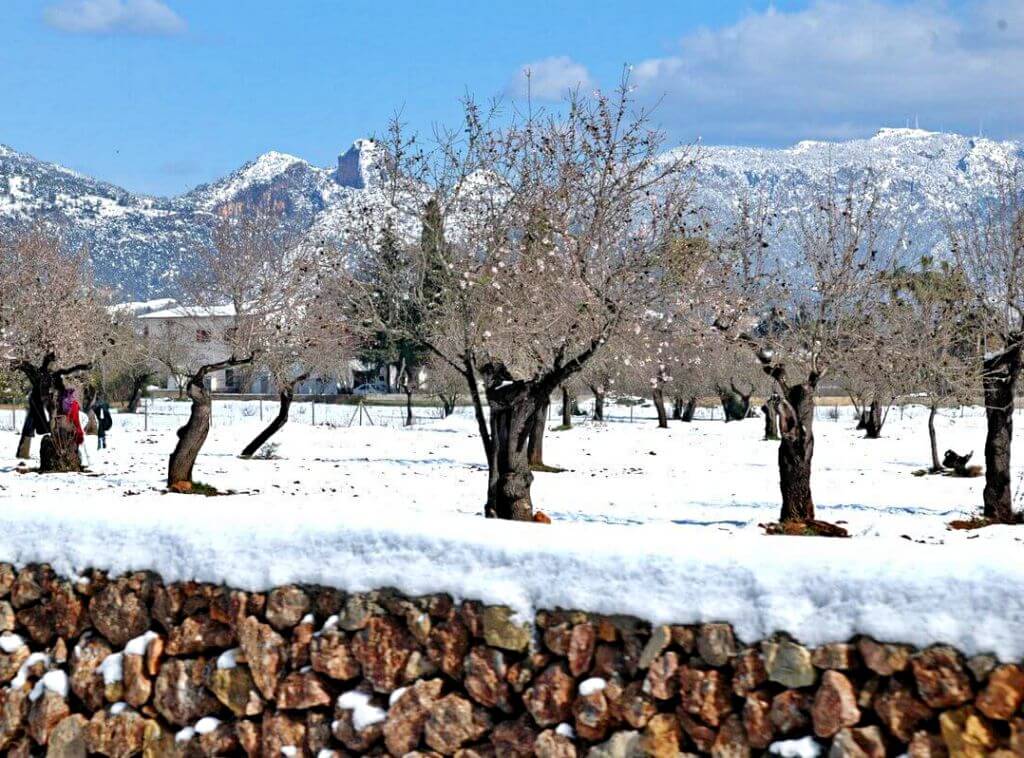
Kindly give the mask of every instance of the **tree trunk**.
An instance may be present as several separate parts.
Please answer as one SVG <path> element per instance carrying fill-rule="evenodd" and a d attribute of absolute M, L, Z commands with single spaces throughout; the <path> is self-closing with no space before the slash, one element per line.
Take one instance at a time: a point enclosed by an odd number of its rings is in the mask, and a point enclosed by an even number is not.
<path fill-rule="evenodd" d="M 568 390 L 563 385 L 562 390 L 562 405 L 561 409 L 562 419 L 562 425 L 564 428 L 568 428 L 572 427 L 571 398 Z"/>
<path fill-rule="evenodd" d="M 541 467 L 545 465 L 543 459 L 543 443 L 550 399 L 543 399 L 535 412 L 528 443 L 528 462 L 531 467 Z"/>
<path fill-rule="evenodd" d="M 672 399 L 672 420 L 681 421 L 684 405 L 682 397 L 678 396 L 674 396 Z"/>
<path fill-rule="evenodd" d="M 532 383 L 517 381 L 487 388 L 487 397 L 490 410 L 493 476 L 488 495 L 488 511 L 499 519 L 531 521 L 534 515 L 530 491 L 533 478 L 528 459 L 529 439 L 543 398 Z"/>
<path fill-rule="evenodd" d="M 928 419 L 928 427 L 931 451 L 932 463 L 931 473 L 940 473 L 943 469 L 939 457 L 936 431 L 935 428 L 935 420 L 937 413 L 937 405 L 931 404 Z"/>
<path fill-rule="evenodd" d="M 31 441 L 34 435 L 35 427 L 33 417 L 31 411 L 27 411 L 25 421 L 24 421 L 17 449 L 16 457 L 20 459 L 31 459 Z"/>
<path fill-rule="evenodd" d="M 178 441 L 169 461 L 168 476 L 168 488 L 187 483 L 192 483 L 194 463 L 209 433 L 212 411 L 212 397 L 210 391 L 205 388 L 204 381 L 205 375 L 201 374 L 190 378 L 187 390 L 192 403 L 189 419 L 177 432 Z"/>
<path fill-rule="evenodd" d="M 136 375 L 132 377 L 130 395 L 127 403 L 126 412 L 131 413 L 136 413 L 141 399 L 143 395 L 143 391 L 146 383 L 149 380 L 150 374 Z"/>
<path fill-rule="evenodd" d="M 682 421 L 688 423 L 692 422 L 695 416 L 695 412 L 697 405 L 697 397 L 691 396 L 687 402 L 685 407 L 683 410 L 681 418 Z"/>
<path fill-rule="evenodd" d="M 267 427 L 256 436 L 244 449 L 241 454 L 241 458 L 250 458 L 256 454 L 262 446 L 276 434 L 288 422 L 290 407 L 293 400 L 295 383 L 291 383 L 282 387 L 279 393 L 279 409 L 277 414 Z"/>
<path fill-rule="evenodd" d="M 663 391 L 660 385 L 655 385 L 652 391 L 652 398 L 657 412 L 658 424 L 658 428 L 663 429 L 668 429 L 668 419 L 664 400 Z"/>
<path fill-rule="evenodd" d="M 983 384 L 987 424 L 985 450 L 985 485 L 983 493 L 984 516 L 994 522 L 1009 523 L 1013 522 L 1011 480 L 1011 448 L 1015 387 L 1021 366 L 1021 345 L 1017 343 L 1005 352 L 984 361 Z"/>
<path fill-rule="evenodd" d="M 406 413 L 405 426 L 412 426 L 414 421 L 412 400 L 413 392 L 411 388 L 407 385 L 405 389 L 406 399 Z"/>
<path fill-rule="evenodd" d="M 75 438 L 76 434 L 75 428 L 68 417 L 62 415 L 55 417 L 51 433 L 42 437 L 40 445 L 40 473 L 59 473 L 78 472 L 83 471 L 77 443 Z"/>
<path fill-rule="evenodd" d="M 454 411 L 457 400 L 457 395 L 452 394 L 450 395 L 443 393 L 438 393 L 438 397 L 442 404 L 443 417 L 446 418 L 450 417 Z"/>
<path fill-rule="evenodd" d="M 778 419 L 780 399 L 777 394 L 773 394 L 762 406 L 761 409 L 765 418 L 765 440 L 779 440 Z"/>
<path fill-rule="evenodd" d="M 884 423 L 884 417 L 882 411 L 882 406 L 877 398 L 873 398 L 868 408 L 862 412 L 862 424 L 865 431 L 865 438 L 870 439 L 878 439 L 881 435 L 881 430 Z"/>
<path fill-rule="evenodd" d="M 593 417 L 595 421 L 604 421 L 604 403 L 605 397 L 603 389 L 598 387 L 591 387 L 594 395 L 594 415 Z"/>
<path fill-rule="evenodd" d="M 814 445 L 813 428 L 815 397 L 815 387 L 809 383 L 803 383 L 789 388 L 779 410 L 779 422 L 781 437 L 778 456 L 782 500 L 781 521 L 809 521 L 815 518 L 810 477 Z"/>

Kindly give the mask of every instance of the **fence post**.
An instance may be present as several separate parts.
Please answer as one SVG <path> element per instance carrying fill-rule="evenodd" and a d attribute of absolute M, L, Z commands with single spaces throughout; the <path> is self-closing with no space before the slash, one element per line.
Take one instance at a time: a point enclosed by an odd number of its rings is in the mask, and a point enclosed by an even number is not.
<path fill-rule="evenodd" d="M 261 396 L 259 399 L 259 410 L 260 420 L 262 423 L 263 419 L 263 399 Z"/>

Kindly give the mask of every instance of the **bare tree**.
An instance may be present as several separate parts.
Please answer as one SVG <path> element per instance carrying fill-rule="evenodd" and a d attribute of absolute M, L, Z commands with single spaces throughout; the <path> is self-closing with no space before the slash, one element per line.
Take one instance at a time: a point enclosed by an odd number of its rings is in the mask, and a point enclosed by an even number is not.
<path fill-rule="evenodd" d="M 685 150 L 663 156 L 663 137 L 651 129 L 647 113 L 635 111 L 626 81 L 616 95 L 572 96 L 563 118 L 531 114 L 494 127 L 473 103 L 467 104 L 464 129 L 440 134 L 430 153 L 408 151 L 409 140 L 392 139 L 398 212 L 394 228 L 421 227 L 427 202 L 436 202 L 436 242 L 427 256 L 418 240 L 407 246 L 409 281 L 404 297 L 424 316 L 406 327 L 410 336 L 463 374 L 475 404 L 490 471 L 486 514 L 501 518 L 527 520 L 533 518 L 528 442 L 538 411 L 553 392 L 602 351 L 610 334 L 657 301 L 690 299 L 703 264 L 694 256 L 669 277 L 663 252 L 671 240 L 684 236 L 692 157 Z M 366 296 L 372 322 L 383 323 L 381 306 Z M 358 286 L 358 266 L 349 266 L 353 279 Z M 479 387 L 488 401 L 485 418 Z"/>
<path fill-rule="evenodd" d="M 40 450 L 40 472 L 81 470 L 76 429 L 78 420 L 69 418 L 62 406 L 62 396 L 70 379 L 89 370 L 97 356 L 109 349 L 114 341 L 104 295 L 94 286 L 85 251 L 68 252 L 53 233 L 40 228 L 21 235 L 0 239 L 0 338 L 4 357 L 11 369 L 21 373 L 30 385 L 28 416 L 19 447 L 19 454 L 27 454 L 26 443 L 32 433 L 42 435 Z"/>
<path fill-rule="evenodd" d="M 1003 172 L 998 181 L 994 198 L 980 207 L 966 208 L 949 226 L 952 251 L 964 272 L 973 297 L 978 318 L 975 333 L 983 348 L 982 377 L 987 423 L 985 451 L 985 485 L 983 495 L 983 515 L 992 522 L 1008 523 L 1013 521 L 1010 461 L 1015 390 L 1021 369 L 1021 352 L 1024 345 L 1024 184 L 1021 180 L 1024 169 L 1018 159 Z"/>
<path fill-rule="evenodd" d="M 717 318 L 717 327 L 751 349 L 765 374 L 772 380 L 779 393 L 779 465 L 782 502 L 781 522 L 815 522 L 815 512 L 811 486 L 811 468 L 814 450 L 813 429 L 815 398 L 820 381 L 844 354 L 871 348 L 865 337 L 865 315 L 878 305 L 880 275 L 888 268 L 890 257 L 878 250 L 881 223 L 875 179 L 869 174 L 866 180 L 841 189 L 833 180 L 831 188 L 798 218 L 790 238 L 772 235 L 773 217 L 742 214 L 724 242 L 731 253 L 735 289 L 731 309 Z M 772 239 L 793 239 L 793 243 L 773 250 Z"/>

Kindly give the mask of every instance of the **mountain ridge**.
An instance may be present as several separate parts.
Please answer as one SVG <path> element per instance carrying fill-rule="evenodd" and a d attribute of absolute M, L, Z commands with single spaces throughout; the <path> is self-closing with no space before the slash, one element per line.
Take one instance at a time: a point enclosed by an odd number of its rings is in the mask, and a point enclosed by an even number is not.
<path fill-rule="evenodd" d="M 211 245 L 211 230 L 219 217 L 267 205 L 279 210 L 291 232 L 341 237 L 347 216 L 363 202 L 384 202 L 377 188 L 387 167 L 381 149 L 370 140 L 359 139 L 330 167 L 319 167 L 297 156 L 271 150 L 258 156 L 227 175 L 169 198 L 139 194 L 0 144 L 0 234 L 43 221 L 59 224 L 73 245 L 87 245 L 98 278 L 127 298 L 146 299 L 171 293 L 177 276 L 189 269 L 195 247 Z M 843 141 L 804 140 L 786 148 L 698 145 L 698 203 L 714 221 L 726 218 L 742 196 L 756 190 L 769 190 L 782 213 L 797 211 L 823 190 L 830 178 L 850 182 L 870 169 L 880 177 L 883 205 L 912 216 L 913 234 L 925 252 L 940 242 L 944 217 L 953 206 L 981 202 L 993 192 L 1000 169 L 1024 155 L 1022 143 L 915 129 L 882 129 L 869 138 Z"/>

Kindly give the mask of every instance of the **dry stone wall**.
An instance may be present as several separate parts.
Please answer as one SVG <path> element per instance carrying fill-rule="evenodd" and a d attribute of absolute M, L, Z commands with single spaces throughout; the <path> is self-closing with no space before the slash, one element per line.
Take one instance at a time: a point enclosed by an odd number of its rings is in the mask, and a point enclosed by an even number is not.
<path fill-rule="evenodd" d="M 111 577 L 94 570 L 73 578 L 57 576 L 48 566 L 0 566 L 0 753 L 7 756 L 288 756 L 539 756 L 543 758 L 708 755 L 738 757 L 761 754 L 781 742 L 811 737 L 822 753 L 838 756 L 945 756 L 1024 755 L 1024 669 L 986 656 L 968 658 L 944 645 L 922 650 L 860 638 L 810 649 L 782 634 L 767 640 L 738 640 L 728 624 L 652 626 L 639 619 L 559 610 L 543 611 L 526 624 L 504 607 L 458 602 L 443 594 L 411 598 L 390 590 L 351 594 L 336 588 L 287 586 L 256 594 L 200 583 L 165 584 L 150 572 Z"/>

